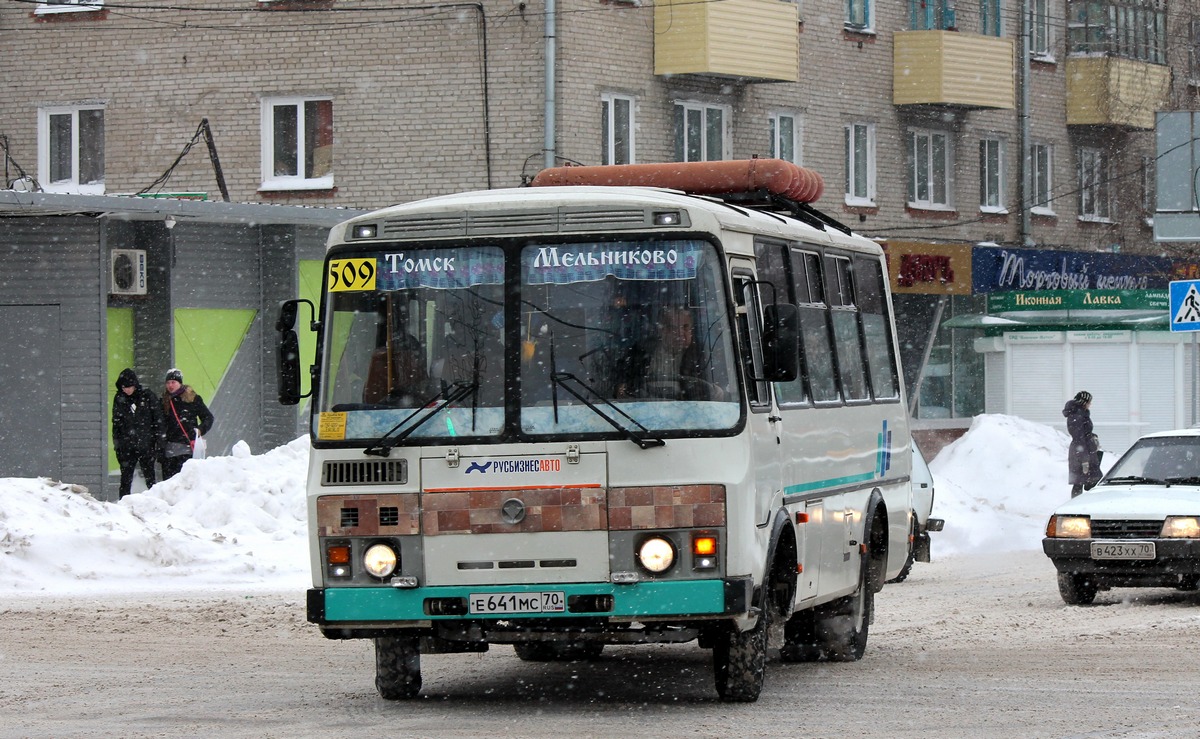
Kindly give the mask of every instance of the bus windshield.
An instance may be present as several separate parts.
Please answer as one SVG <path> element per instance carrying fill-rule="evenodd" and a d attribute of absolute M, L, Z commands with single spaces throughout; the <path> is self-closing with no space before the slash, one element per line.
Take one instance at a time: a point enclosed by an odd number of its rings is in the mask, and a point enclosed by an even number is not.
<path fill-rule="evenodd" d="M 374 441 L 385 435 L 399 435 L 411 442 L 444 443 L 450 438 L 583 436 L 625 438 L 672 432 L 720 431 L 734 428 L 741 418 L 732 338 L 717 249 L 705 241 L 674 240 L 410 249 L 399 248 L 341 256 L 330 261 L 323 343 L 322 392 L 313 430 L 318 441 Z M 505 289 L 512 261 L 519 266 L 519 289 Z M 518 316 L 516 333 L 506 327 L 506 316 Z M 506 339 L 520 336 L 515 350 L 506 351 Z"/>

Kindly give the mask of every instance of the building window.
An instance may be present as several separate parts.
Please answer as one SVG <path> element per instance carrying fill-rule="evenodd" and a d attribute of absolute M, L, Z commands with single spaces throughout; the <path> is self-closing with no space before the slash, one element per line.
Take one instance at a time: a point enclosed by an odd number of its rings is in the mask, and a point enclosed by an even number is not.
<path fill-rule="evenodd" d="M 951 207 L 952 150 L 950 134 L 940 131 L 913 129 L 907 133 L 908 152 L 911 164 L 909 180 L 909 205 L 913 207 L 937 209 Z"/>
<path fill-rule="evenodd" d="M 981 33 L 984 35 L 996 36 L 998 37 L 1002 35 L 1001 4 L 1001 0 L 980 0 L 981 26 Z"/>
<path fill-rule="evenodd" d="M 1069 52 L 1074 53 L 1104 53 L 1159 64 L 1165 64 L 1166 16 L 1165 0 L 1068 0 L 1068 13 Z"/>
<path fill-rule="evenodd" d="M 873 19 L 873 0 L 846 0 L 846 15 L 845 26 L 850 29 L 858 31 L 868 31 L 872 29 Z"/>
<path fill-rule="evenodd" d="M 948 0 L 909 0 L 910 8 L 910 29 L 915 30 L 950 30 L 956 27 L 955 11 Z"/>
<path fill-rule="evenodd" d="M 984 139 L 980 141 L 979 152 L 980 190 L 980 205 L 981 211 L 992 213 L 1006 213 L 1004 194 L 1005 179 L 1004 175 L 1005 157 L 1005 149 L 1003 139 Z"/>
<path fill-rule="evenodd" d="M 1053 60 L 1051 24 L 1049 4 L 1051 0 L 1029 0 L 1029 39 L 1031 55 L 1042 60 Z"/>
<path fill-rule="evenodd" d="M 262 190 L 293 190 L 330 189 L 334 186 L 333 169 L 333 120 L 332 99 L 325 97 L 264 98 L 262 110 Z"/>
<path fill-rule="evenodd" d="M 105 174 L 104 149 L 104 108 L 99 106 L 65 106 L 40 109 L 38 123 L 38 179 L 46 192 L 81 194 L 103 194 Z"/>
<path fill-rule="evenodd" d="M 717 106 L 688 102 L 677 102 L 675 108 L 676 112 L 675 131 L 675 150 L 676 160 L 683 162 L 725 160 L 728 147 L 728 129 L 729 109 L 725 106 Z"/>
<path fill-rule="evenodd" d="M 800 120 L 796 115 L 781 113 L 770 114 L 769 126 L 770 130 L 770 157 L 781 159 L 798 164 L 801 164 L 801 129 Z"/>
<path fill-rule="evenodd" d="M 33 11 L 35 15 L 78 12 L 91 12 L 103 10 L 104 0 L 53 0 L 53 2 L 39 2 Z"/>
<path fill-rule="evenodd" d="M 1084 220 L 1095 220 L 1106 221 L 1110 219 L 1109 165 L 1108 158 L 1102 150 L 1088 147 L 1080 147 L 1078 151 L 1079 173 L 1079 217 Z"/>
<path fill-rule="evenodd" d="M 875 194 L 875 138 L 874 125 L 869 123 L 857 122 L 846 125 L 845 130 L 845 164 L 846 178 L 845 201 L 847 205 L 874 206 Z"/>
<path fill-rule="evenodd" d="M 628 96 L 611 94 L 602 96 L 602 125 L 604 138 L 602 144 L 602 161 L 606 166 L 635 163 L 634 132 L 634 99 Z"/>
<path fill-rule="evenodd" d="M 1038 215 L 1054 215 L 1051 199 L 1053 154 L 1052 146 L 1048 144 L 1033 143 L 1030 148 L 1031 186 L 1030 200 L 1031 204 L 1031 212 Z"/>

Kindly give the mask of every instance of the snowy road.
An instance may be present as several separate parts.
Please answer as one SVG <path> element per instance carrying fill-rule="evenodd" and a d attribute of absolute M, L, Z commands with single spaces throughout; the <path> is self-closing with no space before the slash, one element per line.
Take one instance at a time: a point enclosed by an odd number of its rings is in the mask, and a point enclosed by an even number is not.
<path fill-rule="evenodd" d="M 366 641 L 328 642 L 303 620 L 303 593 L 102 597 L 5 597 L 0 604 L 0 736 L 219 736 L 680 737 L 1194 737 L 1200 735 L 1200 672 L 1196 666 L 1200 594 L 1159 590 L 1102 592 L 1093 608 L 1064 607 L 1057 593 L 1052 566 L 1040 552 L 958 557 L 917 566 L 907 583 L 887 586 L 879 596 L 867 654 L 858 664 L 769 665 L 765 693 L 757 704 L 731 705 L 717 702 L 707 653 L 695 647 L 609 648 L 597 663 L 524 664 L 505 646 L 480 655 L 425 656 L 423 697 L 413 702 L 390 703 L 378 699 L 373 686 L 373 652 Z"/>

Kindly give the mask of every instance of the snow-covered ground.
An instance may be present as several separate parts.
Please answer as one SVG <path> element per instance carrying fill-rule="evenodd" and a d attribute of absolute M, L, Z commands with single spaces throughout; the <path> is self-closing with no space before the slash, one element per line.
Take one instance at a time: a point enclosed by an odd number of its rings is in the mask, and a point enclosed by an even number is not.
<path fill-rule="evenodd" d="M 228 456 L 189 461 L 179 476 L 115 503 L 100 502 L 64 483 L 44 479 L 0 478 L 0 594 L 122 593 L 140 591 L 238 589 L 301 591 L 309 586 L 304 485 L 309 445 L 305 437 L 263 454 L 254 456 L 243 442 Z M 936 488 L 934 515 L 946 520 L 945 531 L 933 534 L 933 559 L 968 554 L 1038 549 L 1048 513 L 1070 497 L 1066 469 L 1067 435 L 1051 428 L 1006 415 L 976 416 L 969 431 L 930 461 Z"/>

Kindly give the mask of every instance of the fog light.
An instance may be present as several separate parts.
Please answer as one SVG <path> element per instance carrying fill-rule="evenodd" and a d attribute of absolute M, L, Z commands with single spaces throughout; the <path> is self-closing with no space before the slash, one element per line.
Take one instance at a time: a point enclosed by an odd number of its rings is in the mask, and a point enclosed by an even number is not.
<path fill-rule="evenodd" d="M 661 573 L 671 568 L 675 559 L 675 552 L 674 547 L 667 539 L 660 537 L 653 537 L 644 541 L 639 548 L 637 555 L 642 566 L 650 572 L 655 573 Z"/>

